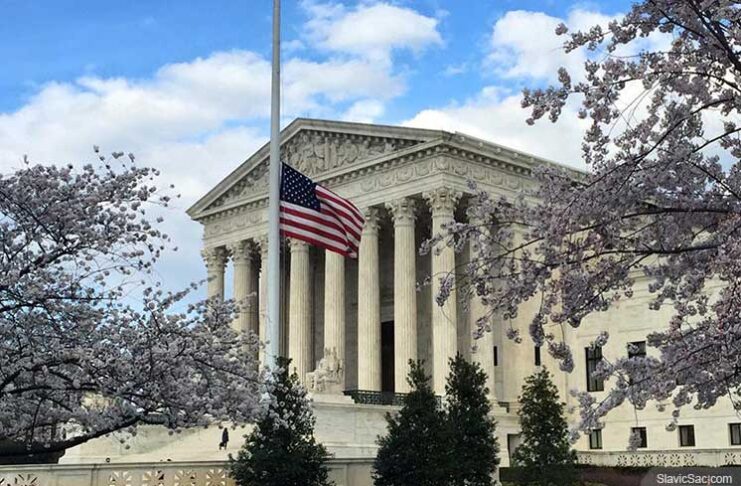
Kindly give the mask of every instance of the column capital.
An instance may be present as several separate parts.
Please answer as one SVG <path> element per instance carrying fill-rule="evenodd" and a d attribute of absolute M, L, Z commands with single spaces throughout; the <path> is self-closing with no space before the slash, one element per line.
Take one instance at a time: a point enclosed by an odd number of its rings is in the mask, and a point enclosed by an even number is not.
<path fill-rule="evenodd" d="M 363 212 L 365 219 L 365 223 L 363 228 L 363 232 L 370 232 L 377 233 L 379 229 L 381 213 L 379 208 L 375 207 L 368 207 L 363 210 Z"/>
<path fill-rule="evenodd" d="M 252 240 L 242 240 L 237 242 L 229 244 L 227 247 L 231 255 L 232 260 L 235 265 L 247 263 L 252 260 L 253 254 L 256 246 Z"/>
<path fill-rule="evenodd" d="M 205 248 L 201 251 L 201 255 L 208 269 L 213 269 L 222 268 L 226 265 L 229 255 L 229 253 L 225 247 L 214 247 L 210 248 Z"/>
<path fill-rule="evenodd" d="M 395 225 L 408 225 L 414 223 L 416 204 L 415 200 L 408 198 L 401 198 L 394 201 L 386 203 L 386 208 L 391 212 Z"/>
<path fill-rule="evenodd" d="M 268 251 L 268 239 L 267 235 L 262 235 L 264 236 L 260 236 L 257 240 L 257 244 L 259 247 L 260 252 L 262 260 L 263 259 L 267 259 Z"/>
<path fill-rule="evenodd" d="M 297 252 L 301 252 L 305 251 L 308 252 L 309 248 L 309 244 L 303 241 L 293 238 L 289 238 L 288 241 L 290 250 L 292 254 Z"/>
<path fill-rule="evenodd" d="M 429 205 L 433 214 L 448 215 L 452 214 L 455 210 L 456 206 L 462 195 L 461 191 L 455 191 L 446 187 L 439 187 L 423 194 Z"/>

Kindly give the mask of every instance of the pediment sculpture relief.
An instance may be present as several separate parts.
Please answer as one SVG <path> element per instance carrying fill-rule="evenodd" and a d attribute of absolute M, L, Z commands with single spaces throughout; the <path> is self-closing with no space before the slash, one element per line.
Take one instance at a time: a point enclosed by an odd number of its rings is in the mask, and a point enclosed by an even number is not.
<path fill-rule="evenodd" d="M 328 172 L 408 147 L 418 143 L 414 141 L 373 137 L 358 137 L 339 134 L 330 134 L 318 132 L 302 132 L 282 148 L 282 160 L 307 175 L 312 176 Z"/>
<path fill-rule="evenodd" d="M 417 141 L 376 137 L 366 137 L 334 133 L 306 131 L 299 133 L 281 147 L 281 160 L 307 175 L 312 177 L 344 167 L 348 167 L 361 162 L 417 144 Z M 255 167 L 245 176 L 214 202 L 208 209 L 217 208 L 240 200 L 244 200 L 267 193 L 268 179 L 268 161 L 263 161 Z"/>

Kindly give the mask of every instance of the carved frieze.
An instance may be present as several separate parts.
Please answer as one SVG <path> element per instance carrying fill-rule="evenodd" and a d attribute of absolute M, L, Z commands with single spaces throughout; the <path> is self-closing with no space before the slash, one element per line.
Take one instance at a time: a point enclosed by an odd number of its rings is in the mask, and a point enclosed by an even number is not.
<path fill-rule="evenodd" d="M 396 186 L 412 180 L 418 179 L 434 173 L 445 173 L 454 175 L 486 185 L 503 188 L 512 191 L 522 191 L 529 192 L 530 184 L 524 176 L 507 173 L 498 168 L 491 168 L 476 164 L 459 161 L 443 155 L 415 161 L 390 170 L 386 170 L 381 173 L 370 176 L 361 181 L 361 187 L 364 192 L 377 191 Z"/>

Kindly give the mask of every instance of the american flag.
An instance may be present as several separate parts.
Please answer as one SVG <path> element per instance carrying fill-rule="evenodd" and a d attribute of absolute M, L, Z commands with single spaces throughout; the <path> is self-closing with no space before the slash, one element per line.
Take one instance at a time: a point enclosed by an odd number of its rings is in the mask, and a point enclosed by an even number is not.
<path fill-rule="evenodd" d="M 282 164 L 280 192 L 280 228 L 283 235 L 304 241 L 315 246 L 353 258 L 357 257 L 362 228 L 364 224 L 364 218 L 361 211 L 351 202 L 340 197 L 331 191 L 319 185 L 303 174 L 286 164 Z"/>

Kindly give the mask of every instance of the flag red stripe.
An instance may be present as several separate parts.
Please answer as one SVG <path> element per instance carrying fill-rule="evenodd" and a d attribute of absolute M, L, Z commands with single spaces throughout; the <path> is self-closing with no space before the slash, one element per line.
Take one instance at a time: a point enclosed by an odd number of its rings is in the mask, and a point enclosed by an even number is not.
<path fill-rule="evenodd" d="M 333 192 L 314 183 L 313 187 L 315 198 L 313 204 L 318 200 L 319 204 L 318 210 L 311 208 L 311 204 L 303 202 L 297 203 L 302 199 L 297 199 L 295 204 L 280 200 L 280 224 L 281 234 L 304 241 L 312 245 L 350 257 L 357 257 L 361 235 L 364 224 L 364 217 L 361 211 L 350 201 L 342 198 Z M 307 182 L 303 182 L 304 191 L 308 190 Z M 297 189 L 290 183 L 287 187 L 291 190 Z M 297 194 L 290 192 L 290 197 L 294 198 Z"/>
<path fill-rule="evenodd" d="M 353 226 L 348 224 L 345 218 L 340 215 L 335 207 L 322 203 L 321 210 L 323 214 L 331 215 L 343 228 L 354 241 L 358 242 L 360 238 L 360 234 L 357 229 Z"/>
<path fill-rule="evenodd" d="M 339 203 L 335 198 L 326 196 L 318 193 L 318 199 L 322 202 L 336 209 L 336 210 L 343 218 L 347 224 L 362 230 L 363 220 L 358 221 L 357 215 L 345 205 Z"/>
<path fill-rule="evenodd" d="M 345 229 L 342 225 L 338 223 L 334 217 L 318 212 L 312 210 L 308 210 L 300 206 L 294 205 L 289 203 L 281 202 L 281 212 L 294 216 L 303 218 L 336 231 L 338 235 L 345 235 Z"/>
<path fill-rule="evenodd" d="M 293 217 L 287 217 L 283 216 L 279 219 L 284 226 L 291 226 L 317 235 L 328 240 L 331 240 L 344 247 L 348 246 L 347 240 L 344 238 L 323 229 L 324 227 L 311 222 Z"/>
<path fill-rule="evenodd" d="M 353 256 L 353 253 L 343 246 L 338 246 L 332 243 L 311 234 L 308 235 L 296 230 L 295 228 L 282 226 L 281 231 L 285 236 L 297 239 L 308 243 L 315 246 L 339 253 L 345 256 Z"/>
<path fill-rule="evenodd" d="M 339 204 L 343 205 L 356 219 L 356 223 L 362 226 L 364 223 L 364 217 L 361 211 L 353 204 L 347 200 L 339 196 L 333 192 L 321 186 L 317 186 L 317 191 L 321 194 L 327 197 L 332 199 Z"/>

